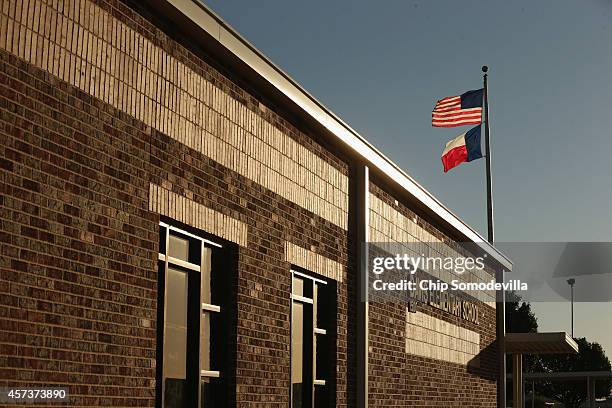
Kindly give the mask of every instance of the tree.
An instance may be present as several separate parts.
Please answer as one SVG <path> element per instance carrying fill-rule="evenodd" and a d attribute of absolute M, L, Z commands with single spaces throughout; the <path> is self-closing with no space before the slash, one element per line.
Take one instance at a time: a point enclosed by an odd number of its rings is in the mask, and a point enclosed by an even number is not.
<path fill-rule="evenodd" d="M 538 324 L 537 319 L 531 308 L 530 303 L 524 302 L 520 296 L 515 292 L 506 292 L 505 314 L 506 332 L 511 333 L 536 333 L 538 329 Z M 524 355 L 523 360 L 527 371 L 533 371 L 532 369 L 537 363 L 538 356 L 532 355 Z M 506 368 L 507 372 L 512 372 L 512 360 L 511 355 L 506 355 Z M 512 397 L 511 392 L 506 394 L 507 402 L 510 402 Z"/>
<path fill-rule="evenodd" d="M 527 371 L 536 372 L 604 371 L 611 371 L 611 363 L 601 346 L 597 343 L 590 343 L 584 338 L 575 339 L 579 347 L 579 354 L 537 356 L 533 355 L 524 355 Z M 506 292 L 506 331 L 510 333 L 535 333 L 538 329 L 538 321 L 528 302 L 524 302 L 520 296 L 514 292 Z M 586 380 L 578 382 L 547 381 L 536 385 L 537 394 L 565 403 L 566 408 L 577 408 L 587 399 Z M 612 379 L 601 379 L 596 382 L 595 398 L 606 397 L 610 395 L 612 384 Z M 509 358 L 506 364 L 511 371 L 511 363 Z"/>
<path fill-rule="evenodd" d="M 538 324 L 537 319 L 528 302 L 524 302 L 520 296 L 515 292 L 506 292 L 506 299 L 505 315 L 506 325 L 506 332 L 511 333 L 535 333 L 538 329 Z M 533 366 L 537 356 L 531 355 L 524 355 L 524 361 L 525 365 L 528 370 Z M 512 367 L 511 356 L 507 355 L 506 361 L 507 371 L 511 373 Z"/>
<path fill-rule="evenodd" d="M 506 307 L 505 309 L 506 331 L 510 333 L 533 333 L 537 332 L 538 326 L 537 318 L 533 312 L 529 303 L 522 301 L 522 298 L 515 292 L 506 292 Z"/>
<path fill-rule="evenodd" d="M 579 354 L 559 355 L 541 356 L 537 362 L 538 368 L 544 372 L 598 371 L 611 371 L 611 364 L 600 344 L 594 342 L 590 343 L 584 338 L 575 339 L 579 347 Z M 541 393 L 549 398 L 553 398 L 564 403 L 567 408 L 578 408 L 587 398 L 586 381 L 574 382 L 546 381 L 539 388 Z M 610 395 L 612 384 L 612 379 L 601 379 L 596 382 L 595 397 L 597 398 L 606 397 Z"/>

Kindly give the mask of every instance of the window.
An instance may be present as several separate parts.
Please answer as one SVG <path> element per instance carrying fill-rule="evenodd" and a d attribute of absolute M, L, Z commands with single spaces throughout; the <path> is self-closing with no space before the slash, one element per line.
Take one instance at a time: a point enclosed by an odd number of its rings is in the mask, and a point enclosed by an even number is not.
<path fill-rule="evenodd" d="M 335 282 L 325 280 L 297 271 L 292 271 L 291 352 L 291 404 L 292 408 L 322 407 L 335 406 L 336 317 Z"/>
<path fill-rule="evenodd" d="M 226 387 L 228 374 L 227 330 L 228 311 L 231 302 L 226 299 L 230 290 L 227 267 L 222 246 L 165 223 L 160 223 L 160 234 L 158 266 L 159 270 L 158 329 L 158 408 L 219 407 L 226 404 Z"/>

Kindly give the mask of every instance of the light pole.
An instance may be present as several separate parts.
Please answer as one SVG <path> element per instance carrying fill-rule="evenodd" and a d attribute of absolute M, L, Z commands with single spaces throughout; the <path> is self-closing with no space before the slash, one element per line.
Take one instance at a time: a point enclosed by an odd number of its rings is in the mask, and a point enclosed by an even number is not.
<path fill-rule="evenodd" d="M 575 278 L 571 278 L 567 280 L 567 282 L 570 286 L 571 290 L 571 332 L 572 340 L 574 337 L 574 290 Z"/>

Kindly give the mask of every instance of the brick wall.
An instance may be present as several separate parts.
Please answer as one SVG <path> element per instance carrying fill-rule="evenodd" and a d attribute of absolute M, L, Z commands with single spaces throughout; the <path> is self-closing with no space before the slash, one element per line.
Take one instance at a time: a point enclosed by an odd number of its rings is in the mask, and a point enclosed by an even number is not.
<path fill-rule="evenodd" d="M 286 407 L 289 401 L 290 265 L 294 264 L 338 281 L 337 406 L 354 406 L 354 303 L 356 279 L 348 259 L 348 164 L 304 132 L 214 68 L 204 57 L 194 54 L 122 2 L 111 0 L 4 0 L 0 6 L 0 294 L 0 385 L 69 385 L 73 406 L 154 406 L 158 230 L 159 217 L 168 217 L 238 245 L 236 400 L 240 407 Z M 479 326 L 464 323 L 435 309 L 424 309 L 427 315 L 480 335 L 481 369 L 471 372 L 463 365 L 407 353 L 407 318 L 405 308 L 371 305 L 370 386 L 372 406 L 444 406 L 444 400 L 471 406 L 493 406 L 495 395 L 494 382 L 486 377 L 495 365 L 494 354 L 486 354 L 495 333 L 494 309 L 487 310 Z M 386 232 L 385 222 L 415 232 L 415 238 L 425 242 L 429 233 L 443 240 L 444 236 L 422 220 L 407 228 L 405 220 L 386 217 L 384 207 L 394 205 L 394 197 L 373 185 L 372 236 Z M 401 204 L 398 211 L 408 219 L 417 217 Z M 401 235 L 384 238 L 398 240 Z"/>
<path fill-rule="evenodd" d="M 349 345 L 347 255 L 348 168 L 346 164 L 195 55 L 185 49 L 119 1 L 2 1 L 0 20 L 0 210 L 2 214 L 0 240 L 0 384 L 5 385 L 68 385 L 74 406 L 153 406 L 154 398 L 158 224 L 161 214 L 239 244 L 237 301 L 238 309 L 236 380 L 237 404 L 246 407 L 287 407 L 289 397 L 290 261 L 343 280 L 338 286 L 337 406 L 346 406 L 350 402 L 348 373 Z"/>
<path fill-rule="evenodd" d="M 311 144 L 310 149 L 291 136 L 297 131 L 264 106 L 216 72 L 206 69 L 201 60 L 175 43 L 138 15 L 119 5 L 112 7 L 104 2 L 99 5 L 89 0 L 44 1 L 40 0 L 15 0 L 2 2 L 0 47 L 49 72 L 67 82 L 214 160 L 228 168 L 341 227 L 346 229 L 348 204 L 348 179 L 337 167 L 320 157 L 320 149 Z"/>
<path fill-rule="evenodd" d="M 495 308 L 483 302 L 479 304 L 480 322 L 476 324 L 426 304 L 420 304 L 418 313 L 409 313 L 405 306 L 390 302 L 370 304 L 370 405 L 375 407 L 402 406 L 437 407 L 496 407 Z M 430 246 L 433 250 L 446 252 L 440 256 L 457 256 L 459 249 L 447 236 L 396 199 L 372 181 L 370 187 L 370 241 L 375 242 L 421 243 Z M 482 274 L 474 275 L 466 274 L 464 281 L 489 281 L 492 277 L 486 269 Z M 484 293 L 481 298 L 488 299 L 492 294 Z"/>
<path fill-rule="evenodd" d="M 2 50 L 0 54 L 0 189 L 1 193 L 0 278 L 1 292 L 0 345 L 0 377 L 3 385 L 69 385 L 76 406 L 148 406 L 152 400 L 155 359 L 155 320 L 157 279 L 155 268 L 158 217 L 147 210 L 150 137 L 143 124 L 101 103 L 45 72 Z"/>

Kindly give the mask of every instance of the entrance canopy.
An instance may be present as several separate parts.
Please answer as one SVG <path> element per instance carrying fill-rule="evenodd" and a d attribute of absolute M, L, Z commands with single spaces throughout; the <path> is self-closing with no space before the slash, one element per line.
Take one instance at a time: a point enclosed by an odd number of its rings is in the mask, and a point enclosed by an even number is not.
<path fill-rule="evenodd" d="M 566 332 L 550 332 L 548 333 L 507 333 L 505 337 L 506 348 L 506 352 L 510 354 L 573 354 L 578 353 L 578 345 Z"/>
<path fill-rule="evenodd" d="M 523 381 L 522 354 L 574 354 L 578 353 L 578 345 L 566 332 L 551 332 L 549 333 L 507 333 L 505 337 L 505 343 L 506 353 L 513 354 L 513 406 L 518 407 L 523 407 Z"/>

